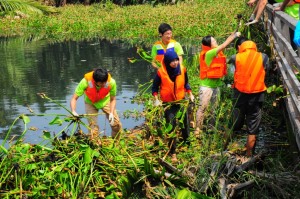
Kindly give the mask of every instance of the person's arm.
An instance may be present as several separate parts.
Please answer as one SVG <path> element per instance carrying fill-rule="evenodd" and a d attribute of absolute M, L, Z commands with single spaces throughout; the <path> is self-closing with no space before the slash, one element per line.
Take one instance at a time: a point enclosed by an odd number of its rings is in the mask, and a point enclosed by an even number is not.
<path fill-rule="evenodd" d="M 110 113 L 112 113 L 113 114 L 116 108 L 116 96 L 110 96 Z"/>
<path fill-rule="evenodd" d="M 152 94 L 154 98 L 154 106 L 160 106 L 162 104 L 160 100 L 158 98 L 158 93 L 161 82 L 161 79 L 159 75 L 157 73 L 153 81 L 152 88 Z"/>
<path fill-rule="evenodd" d="M 152 60 L 151 64 L 154 69 L 158 69 L 159 68 L 157 64 L 156 65 L 156 60 L 157 50 L 154 44 L 151 51 L 151 54 Z"/>
<path fill-rule="evenodd" d="M 161 78 L 158 76 L 160 75 L 156 75 L 153 81 L 152 88 L 152 94 L 155 98 L 156 95 L 156 98 L 159 90 L 159 87 L 161 83 Z"/>
<path fill-rule="evenodd" d="M 217 53 L 218 53 L 226 48 L 233 40 L 241 35 L 241 33 L 239 32 L 233 32 L 222 44 L 217 47 Z"/>
<path fill-rule="evenodd" d="M 256 11 L 256 16 L 254 20 L 256 20 L 256 22 L 258 22 L 262 14 L 264 9 L 268 2 L 267 0 L 260 0 L 257 6 Z"/>
<path fill-rule="evenodd" d="M 289 3 L 289 2 L 293 0 L 284 0 L 281 5 L 279 10 L 281 11 L 285 11 L 284 10 Z"/>
<path fill-rule="evenodd" d="M 71 99 L 70 104 L 71 111 L 74 116 L 78 116 L 78 114 L 76 112 L 76 106 L 78 98 L 83 95 L 86 88 L 87 88 L 88 84 L 87 80 L 84 77 L 79 83 L 76 88 L 74 93 Z"/>
<path fill-rule="evenodd" d="M 266 54 L 262 53 L 263 59 L 263 64 L 265 69 L 268 70 L 269 70 L 270 67 L 269 62 L 269 58 Z"/>
<path fill-rule="evenodd" d="M 181 66 L 183 63 L 182 64 L 183 60 L 183 56 L 182 56 L 184 53 L 183 49 L 179 42 L 176 42 L 174 46 L 175 50 L 175 51 L 177 54 L 179 58 L 179 62 Z"/>
<path fill-rule="evenodd" d="M 70 104 L 71 111 L 74 116 L 78 116 L 77 112 L 76 111 L 76 107 L 77 101 L 79 97 L 76 93 L 74 93 L 71 99 Z"/>
<path fill-rule="evenodd" d="M 247 3 L 248 6 L 253 6 L 255 4 L 256 0 L 249 0 Z"/>
<path fill-rule="evenodd" d="M 186 91 L 189 95 L 190 101 L 193 102 L 194 102 L 194 96 L 193 96 L 191 88 L 189 84 L 188 75 L 186 71 L 185 73 L 185 85 L 184 86 Z"/>

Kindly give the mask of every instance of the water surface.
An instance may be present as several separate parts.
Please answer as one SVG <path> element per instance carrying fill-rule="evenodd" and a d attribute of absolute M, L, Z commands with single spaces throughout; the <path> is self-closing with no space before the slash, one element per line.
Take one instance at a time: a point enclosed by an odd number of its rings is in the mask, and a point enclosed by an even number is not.
<path fill-rule="evenodd" d="M 142 61 L 131 64 L 128 60 L 129 57 L 138 57 L 136 53 L 136 48 L 125 43 L 102 40 L 95 39 L 91 41 L 80 41 L 82 42 L 69 41 L 62 43 L 48 43 L 45 41 L 25 41 L 21 39 L 13 39 L 0 38 L 0 91 L 1 95 L 0 100 L 0 143 L 4 138 L 6 133 L 9 129 L 14 121 L 19 115 L 24 114 L 29 115 L 30 121 L 27 127 L 31 129 L 26 132 L 25 141 L 32 143 L 37 143 L 41 141 L 41 136 L 43 131 L 49 131 L 52 133 L 57 133 L 69 123 L 65 123 L 61 126 L 48 124 L 59 114 L 68 115 L 69 113 L 57 104 L 42 98 L 36 93 L 45 93 L 50 98 L 56 102 L 69 109 L 69 102 L 76 86 L 78 82 L 82 79 L 84 74 L 97 67 L 107 68 L 111 73 L 117 84 L 117 108 L 124 128 L 130 129 L 142 123 L 142 119 L 137 120 L 133 118 L 124 118 L 123 113 L 128 110 L 142 110 L 142 106 L 131 103 L 131 98 L 136 95 L 138 89 L 138 85 L 148 82 L 154 76 L 154 71 L 147 62 Z M 24 131 L 24 126 L 23 122 L 19 120 L 12 128 L 10 137 L 19 135 Z M 107 135 L 110 135 L 110 126 L 102 114 L 99 118 L 100 129 Z M 81 114 L 85 113 L 84 106 L 83 97 L 78 99 L 77 108 L 77 112 Z M 35 114 L 41 114 L 45 116 L 35 116 Z M 65 117 L 61 115 L 61 120 Z"/>

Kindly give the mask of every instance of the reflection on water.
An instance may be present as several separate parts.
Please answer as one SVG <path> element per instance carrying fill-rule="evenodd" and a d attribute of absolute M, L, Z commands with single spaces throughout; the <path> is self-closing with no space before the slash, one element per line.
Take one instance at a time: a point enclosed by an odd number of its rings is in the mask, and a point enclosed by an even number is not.
<path fill-rule="evenodd" d="M 54 132 L 59 132 L 65 125 L 60 126 L 48 124 L 54 118 L 56 114 L 67 114 L 69 113 L 57 104 L 41 98 L 36 94 L 41 92 L 46 94 L 51 99 L 69 109 L 69 101 L 78 82 L 82 79 L 84 74 L 97 67 L 104 67 L 111 71 L 112 76 L 116 80 L 118 88 L 117 99 L 117 109 L 120 114 L 121 119 L 124 128 L 131 128 L 142 123 L 144 121 L 130 118 L 126 119 L 122 117 L 122 113 L 127 110 L 140 110 L 143 108 L 136 104 L 132 104 L 130 99 L 137 93 L 138 85 L 148 82 L 153 76 L 154 72 L 147 62 L 138 62 L 134 64 L 130 64 L 127 59 L 129 57 L 137 57 L 136 48 L 125 44 L 121 42 L 111 42 L 104 40 L 99 40 L 76 42 L 70 41 L 62 43 L 50 44 L 44 41 L 30 42 L 25 42 L 20 39 L 6 39 L 2 38 L 0 41 L 0 90 L 1 94 L 0 103 L 0 139 L 4 139 L 6 133 L 15 119 L 21 114 L 30 114 L 30 122 L 27 127 L 35 130 L 29 130 L 25 137 L 25 141 L 36 143 L 41 141 L 41 137 L 43 130 Z M 99 116 L 99 122 L 101 129 L 105 131 L 106 135 L 110 135 L 110 128 L 103 115 Z M 13 126 L 12 135 L 20 135 L 24 129 L 23 121 L 19 121 Z M 84 113 L 84 104 L 82 96 L 77 103 L 77 111 L 80 115 Z M 34 116 L 34 114 L 46 114 L 46 116 Z"/>

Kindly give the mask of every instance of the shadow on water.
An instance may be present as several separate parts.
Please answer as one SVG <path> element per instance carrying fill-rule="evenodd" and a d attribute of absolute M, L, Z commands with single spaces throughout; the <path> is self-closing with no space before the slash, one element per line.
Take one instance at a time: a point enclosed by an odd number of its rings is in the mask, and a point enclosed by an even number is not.
<path fill-rule="evenodd" d="M 69 109 L 69 101 L 78 82 L 82 79 L 84 74 L 97 67 L 107 68 L 111 73 L 117 84 L 117 109 L 120 115 L 124 128 L 131 128 L 142 123 L 142 119 L 126 118 L 122 117 L 123 113 L 128 110 L 140 110 L 144 108 L 137 104 L 131 103 L 131 99 L 136 93 L 138 89 L 138 85 L 148 82 L 153 76 L 154 72 L 148 63 L 143 61 L 132 64 L 128 62 L 127 58 L 136 56 L 136 48 L 127 44 L 117 41 L 113 42 L 95 39 L 90 41 L 80 41 L 82 42 L 69 41 L 61 43 L 48 43 L 45 41 L 35 41 L 27 42 L 19 38 L 0 38 L 0 71 L 1 75 L 0 82 L 0 89 L 1 93 L 0 104 L 0 139 L 4 139 L 6 133 L 15 119 L 21 114 L 45 114 L 49 116 L 30 116 L 31 121 L 28 125 L 29 130 L 25 136 L 25 140 L 34 143 L 39 142 L 43 131 L 58 132 L 61 128 L 58 126 L 49 126 L 49 122 L 58 114 L 68 115 L 68 112 L 57 105 L 39 97 L 36 93 L 44 93 L 50 98 L 61 104 Z M 110 127 L 103 115 L 100 115 L 99 120 L 100 128 L 108 135 L 110 135 Z M 12 128 L 12 135 L 19 136 L 24 129 L 21 120 Z M 83 98 L 82 96 L 77 103 L 77 112 L 81 114 L 85 113 Z"/>

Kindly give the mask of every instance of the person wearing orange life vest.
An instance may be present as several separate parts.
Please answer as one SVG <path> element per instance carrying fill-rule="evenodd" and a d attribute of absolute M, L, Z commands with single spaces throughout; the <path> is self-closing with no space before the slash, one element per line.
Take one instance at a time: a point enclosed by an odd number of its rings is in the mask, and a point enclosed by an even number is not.
<path fill-rule="evenodd" d="M 152 90 L 152 94 L 155 100 L 155 106 L 161 105 L 161 103 L 158 97 L 158 93 L 160 93 L 160 97 L 162 101 L 164 106 L 168 105 L 164 115 L 166 122 L 172 124 L 173 129 L 169 132 L 172 133 L 177 125 L 176 116 L 177 112 L 185 108 L 179 103 L 175 103 L 184 99 L 187 92 L 192 103 L 194 101 L 194 97 L 191 90 L 188 80 L 188 75 L 185 67 L 180 64 L 178 55 L 173 51 L 167 51 L 162 62 L 162 66 L 158 69 L 157 73 L 153 81 Z M 184 125 L 181 129 L 182 137 L 185 143 L 189 144 L 188 138 L 189 136 L 189 123 L 187 115 L 187 111 L 184 117 Z M 175 162 L 177 161 L 176 152 L 175 154 L 176 146 L 176 137 L 169 140 L 170 153 L 172 156 L 172 161 Z"/>
<path fill-rule="evenodd" d="M 153 59 L 152 64 L 153 68 L 158 69 L 159 67 L 159 65 L 162 61 L 164 57 L 164 54 L 169 51 L 175 51 L 177 54 L 178 55 L 180 64 L 182 65 L 182 56 L 184 53 L 182 47 L 178 42 L 173 39 L 172 38 L 172 28 L 169 24 L 165 23 L 163 23 L 159 25 L 158 29 L 159 35 L 161 38 L 161 40 L 156 42 L 155 43 L 152 48 L 151 52 L 151 56 Z"/>
<path fill-rule="evenodd" d="M 256 45 L 253 41 L 248 40 L 244 37 L 240 37 L 236 43 L 236 48 L 238 53 L 230 58 L 229 63 L 232 63 L 235 67 L 234 75 L 233 94 L 233 103 L 234 107 L 233 114 L 233 129 L 234 133 L 241 130 L 245 122 L 247 127 L 248 137 L 247 135 L 246 149 L 246 153 L 247 157 L 252 156 L 255 148 L 256 140 L 256 136 L 258 133 L 262 115 L 262 106 L 264 99 L 264 93 L 266 89 L 265 80 L 265 76 L 266 72 L 264 68 L 269 69 L 269 59 L 267 55 L 263 53 L 258 52 Z"/>
<path fill-rule="evenodd" d="M 196 127 L 195 131 L 196 137 L 202 128 L 204 119 L 205 113 L 211 103 L 210 112 L 211 118 L 209 124 L 214 126 L 214 111 L 218 104 L 220 92 L 219 87 L 223 85 L 223 78 L 226 74 L 227 70 L 226 65 L 226 58 L 222 51 L 228 45 L 237 37 L 240 36 L 240 32 L 234 32 L 220 45 L 218 45 L 216 40 L 211 36 L 205 36 L 202 40 L 202 50 L 199 57 L 200 67 L 200 78 L 199 101 L 199 106 L 197 110 L 196 117 Z"/>
<path fill-rule="evenodd" d="M 107 71 L 106 69 L 98 68 L 91 72 L 85 74 L 84 77 L 77 86 L 70 102 L 71 111 L 74 116 L 79 116 L 76 111 L 76 106 L 78 98 L 84 94 L 85 106 L 86 114 L 92 114 L 88 116 L 89 125 L 91 129 L 90 131 L 92 136 L 96 133 L 99 133 L 98 118 L 97 114 L 98 114 L 99 109 L 102 109 L 109 121 L 112 131 L 112 137 L 115 138 L 122 128 L 122 124 L 116 111 L 116 91 L 117 87 L 115 81 Z"/>

